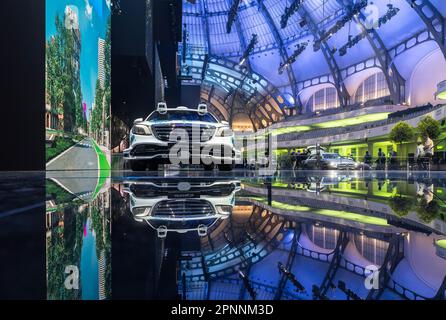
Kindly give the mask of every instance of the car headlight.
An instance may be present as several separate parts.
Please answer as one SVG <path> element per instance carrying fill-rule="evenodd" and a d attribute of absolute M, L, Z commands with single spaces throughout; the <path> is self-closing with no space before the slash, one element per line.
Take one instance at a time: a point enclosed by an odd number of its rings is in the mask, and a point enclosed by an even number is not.
<path fill-rule="evenodd" d="M 218 213 L 222 215 L 230 215 L 232 211 L 232 206 L 228 205 L 217 205 L 216 208 Z"/>
<path fill-rule="evenodd" d="M 135 217 L 145 217 L 150 215 L 152 207 L 148 206 L 146 207 L 139 207 L 133 208 L 133 210 L 132 212 Z"/>
<path fill-rule="evenodd" d="M 149 126 L 144 125 L 140 124 L 136 125 L 135 124 L 132 128 L 132 133 L 136 135 L 151 135 L 152 133 L 152 132 Z"/>
<path fill-rule="evenodd" d="M 330 161 L 329 166 L 333 167 L 337 167 L 337 163 L 335 162 L 331 162 Z"/>
<path fill-rule="evenodd" d="M 228 127 L 221 127 L 220 129 L 219 127 L 216 133 L 216 136 L 219 137 L 229 137 L 233 136 L 233 131 Z"/>

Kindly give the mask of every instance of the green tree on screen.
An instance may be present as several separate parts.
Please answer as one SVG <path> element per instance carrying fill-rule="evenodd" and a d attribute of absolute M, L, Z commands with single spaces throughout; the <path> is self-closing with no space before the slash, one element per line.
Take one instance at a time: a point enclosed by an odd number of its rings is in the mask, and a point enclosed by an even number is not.
<path fill-rule="evenodd" d="M 405 122 L 400 122 L 395 125 L 391 131 L 389 136 L 390 140 L 400 145 L 405 142 L 409 142 L 413 140 L 415 138 L 415 134 L 414 129 L 410 125 Z"/>
<path fill-rule="evenodd" d="M 426 139 L 427 136 L 433 140 L 437 139 L 440 136 L 441 132 L 441 126 L 439 122 L 431 117 L 432 116 L 426 116 L 425 118 L 420 121 L 417 128 L 419 132 L 422 139 Z"/>
<path fill-rule="evenodd" d="M 46 42 L 46 91 L 49 104 L 59 115 L 63 115 L 63 123 L 64 131 L 69 132 L 75 132 L 77 128 L 85 127 L 85 120 L 83 115 L 82 96 L 80 81 L 80 64 L 78 56 L 76 54 L 75 46 L 80 40 L 80 31 L 66 28 L 61 17 L 58 14 L 55 19 L 56 33 Z"/>

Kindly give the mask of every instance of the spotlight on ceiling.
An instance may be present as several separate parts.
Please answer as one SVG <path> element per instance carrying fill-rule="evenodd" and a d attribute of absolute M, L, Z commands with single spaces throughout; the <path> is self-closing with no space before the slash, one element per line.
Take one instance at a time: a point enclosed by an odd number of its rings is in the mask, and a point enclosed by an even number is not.
<path fill-rule="evenodd" d="M 241 65 L 245 63 L 245 62 L 248 58 L 250 54 L 253 50 L 258 41 L 257 39 L 257 35 L 256 34 L 252 34 L 252 37 L 249 44 L 245 50 L 242 56 L 239 61 L 239 65 Z"/>
<path fill-rule="evenodd" d="M 286 27 L 289 19 L 299 8 L 303 0 L 294 0 L 290 6 L 291 7 L 285 7 L 285 11 L 283 15 L 281 17 L 280 24 L 282 29 Z"/>
<path fill-rule="evenodd" d="M 376 21 L 371 28 L 364 28 L 362 32 L 356 36 L 355 37 L 349 36 L 348 42 L 339 49 L 339 52 L 340 56 L 344 56 L 347 52 L 348 49 L 353 47 L 367 36 L 367 33 L 372 33 L 374 28 L 379 28 L 383 25 L 385 24 L 393 18 L 400 10 L 399 8 L 395 7 L 391 4 L 387 5 L 388 9 L 387 12 Z"/>
<path fill-rule="evenodd" d="M 185 24 L 183 24 L 183 30 L 182 47 L 182 59 L 183 63 L 186 63 L 186 59 L 187 49 L 189 37 L 189 33 L 187 29 L 187 25 Z"/>
<path fill-rule="evenodd" d="M 314 51 L 318 51 L 321 47 L 321 43 L 327 40 L 334 34 L 341 30 L 343 26 L 351 20 L 355 15 L 359 14 L 362 9 L 366 8 L 368 4 L 368 0 L 361 0 L 353 4 L 346 7 L 347 13 L 339 20 L 335 23 L 333 27 L 332 27 L 326 31 L 323 31 L 319 39 L 315 40 L 313 47 Z"/>
<path fill-rule="evenodd" d="M 226 26 L 226 29 L 227 33 L 230 33 L 234 22 L 237 15 L 238 8 L 241 1 L 242 0 L 233 0 L 231 7 L 228 14 L 228 18 Z"/>
<path fill-rule="evenodd" d="M 294 52 L 285 62 L 281 63 L 278 69 L 278 73 L 281 74 L 282 74 L 285 69 L 289 67 L 292 63 L 294 63 L 299 55 L 305 50 L 308 45 L 308 42 L 304 42 L 302 43 L 301 43 L 296 46 L 297 48 Z"/>

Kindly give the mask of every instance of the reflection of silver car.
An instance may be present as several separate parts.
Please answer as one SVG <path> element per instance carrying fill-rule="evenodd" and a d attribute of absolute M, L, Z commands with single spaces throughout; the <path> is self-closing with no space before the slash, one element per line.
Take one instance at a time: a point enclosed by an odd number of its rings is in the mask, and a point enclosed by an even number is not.
<path fill-rule="evenodd" d="M 328 177 L 326 176 L 318 178 L 312 177 L 307 177 L 307 181 L 306 190 L 309 192 L 321 192 L 325 190 L 329 187 L 337 185 L 341 182 L 345 182 L 353 180 L 349 177 L 344 175 L 340 176 L 336 174 L 336 175 Z"/>
<path fill-rule="evenodd" d="M 304 169 L 319 169 L 340 170 L 348 169 L 351 170 L 355 170 L 364 168 L 364 164 L 357 162 L 350 158 L 343 157 L 336 153 L 322 153 L 320 155 L 319 164 L 318 161 L 318 155 L 316 154 L 311 155 L 304 161 L 303 166 Z"/>
<path fill-rule="evenodd" d="M 130 196 L 130 210 L 135 220 L 139 222 L 146 222 L 157 231 L 159 237 L 166 237 L 169 231 L 184 233 L 191 231 L 197 231 L 200 236 L 206 235 L 209 228 L 220 219 L 225 219 L 229 217 L 235 204 L 235 193 L 240 190 L 240 181 L 225 180 L 227 181 L 195 180 L 181 180 L 144 182 L 130 181 L 124 183 L 125 190 Z"/>

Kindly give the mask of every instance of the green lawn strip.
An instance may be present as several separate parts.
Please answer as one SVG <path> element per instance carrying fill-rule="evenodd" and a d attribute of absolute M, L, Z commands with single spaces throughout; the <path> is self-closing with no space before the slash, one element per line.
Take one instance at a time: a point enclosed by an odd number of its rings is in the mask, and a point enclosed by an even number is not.
<path fill-rule="evenodd" d="M 110 166 L 103 151 L 102 151 L 97 143 L 94 139 L 91 139 L 93 143 L 93 146 L 98 156 L 99 162 L 99 170 L 110 170 Z"/>
<path fill-rule="evenodd" d="M 60 137 L 56 137 L 54 143 L 52 147 L 46 147 L 46 162 L 54 158 L 66 150 L 73 146 L 76 142 L 69 138 Z"/>
<path fill-rule="evenodd" d="M 311 212 L 315 214 L 327 216 L 354 221 L 362 223 L 383 226 L 389 226 L 386 219 L 368 216 L 350 212 L 333 210 L 325 209 L 317 209 L 304 206 L 288 204 L 276 201 L 272 201 L 272 207 L 275 208 L 288 211 Z M 249 197 L 252 199 L 258 201 L 262 203 L 267 204 L 267 200 L 262 197 Z"/>
<path fill-rule="evenodd" d="M 97 154 L 99 162 L 99 173 L 98 182 L 94 192 L 93 195 L 92 199 L 95 199 L 97 195 L 103 186 L 106 180 L 110 175 L 110 165 L 108 162 L 104 153 L 100 148 L 94 139 L 91 139 L 92 141 L 93 146 Z"/>

